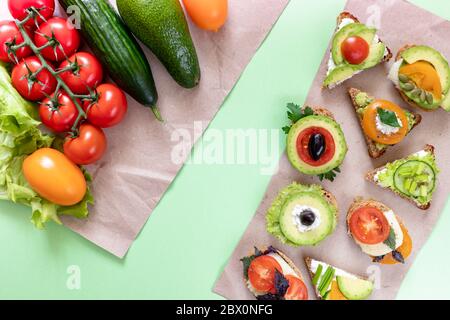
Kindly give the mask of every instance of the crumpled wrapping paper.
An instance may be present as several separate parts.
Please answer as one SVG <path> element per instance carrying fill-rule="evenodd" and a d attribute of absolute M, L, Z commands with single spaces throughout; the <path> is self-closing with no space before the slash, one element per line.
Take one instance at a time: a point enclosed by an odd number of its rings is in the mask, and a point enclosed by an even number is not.
<path fill-rule="evenodd" d="M 341 171 L 334 183 L 324 182 L 323 186 L 337 197 L 340 210 L 338 226 L 334 233 L 317 247 L 292 248 L 284 245 L 265 231 L 265 213 L 280 189 L 294 181 L 298 181 L 305 184 L 320 183 L 318 179 L 304 176 L 291 167 L 285 154 L 281 159 L 279 172 L 274 176 L 254 217 L 217 282 L 213 291 L 229 299 L 255 299 L 244 284 L 242 264 L 239 260 L 253 251 L 254 246 L 262 247 L 272 245 L 286 253 L 302 271 L 312 300 L 316 297 L 303 259 L 308 256 L 327 262 L 345 270 L 361 275 L 374 274 L 379 281 L 370 299 L 394 299 L 405 275 L 411 266 L 420 249 L 428 238 L 443 209 L 448 197 L 448 189 L 446 185 L 450 176 L 450 151 L 448 144 L 450 115 L 441 110 L 430 113 L 419 111 L 425 119 L 401 144 L 389 149 L 385 156 L 374 161 L 369 158 L 363 135 L 347 93 L 347 88 L 356 87 L 373 94 L 377 97 L 390 100 L 410 110 L 387 78 L 387 73 L 393 61 L 364 72 L 331 91 L 321 89 L 321 84 L 325 75 L 329 56 L 327 51 L 307 98 L 305 104 L 327 107 L 332 111 L 343 128 L 349 146 L 349 150 Z M 395 54 L 404 44 L 424 44 L 433 46 L 450 59 L 450 43 L 447 38 L 450 33 L 450 22 L 436 16 L 403 0 L 349 0 L 345 9 L 355 15 L 363 22 L 378 26 L 380 38 L 384 40 Z M 404 265 L 381 265 L 372 263 L 348 235 L 345 221 L 348 208 L 356 196 L 380 200 L 392 208 L 404 222 L 412 237 L 414 248 L 412 254 Z M 431 207 L 428 211 L 419 210 L 412 204 L 369 182 L 364 180 L 365 173 L 388 162 L 405 156 L 422 149 L 427 142 L 433 144 L 436 148 L 437 161 L 441 171 Z"/>
<path fill-rule="evenodd" d="M 85 220 L 79 220 L 68 217 L 63 217 L 64 224 L 87 239 L 122 259 L 184 162 L 179 158 L 186 159 L 194 142 L 201 136 L 202 132 L 194 132 L 194 122 L 198 121 L 202 122 L 202 128 L 206 128 L 237 81 L 241 74 L 290 0 L 229 0 L 229 18 L 225 26 L 217 33 L 206 32 L 198 28 L 189 21 L 192 38 L 195 44 L 200 62 L 202 74 L 200 85 L 195 89 L 187 90 L 178 86 L 148 49 L 143 47 L 149 59 L 159 94 L 158 106 L 165 121 L 161 123 L 155 119 L 150 109 L 143 107 L 128 96 L 129 111 L 125 120 L 119 126 L 106 130 L 108 141 L 108 151 L 103 159 L 88 168 L 94 179 L 93 186 L 95 205 L 91 208 L 89 217 Z M 189 133 L 191 142 L 186 148 L 184 153 L 173 156 L 173 148 L 177 143 L 178 130 Z M 12 19 L 5 4 L 0 11 L 0 19 Z"/>

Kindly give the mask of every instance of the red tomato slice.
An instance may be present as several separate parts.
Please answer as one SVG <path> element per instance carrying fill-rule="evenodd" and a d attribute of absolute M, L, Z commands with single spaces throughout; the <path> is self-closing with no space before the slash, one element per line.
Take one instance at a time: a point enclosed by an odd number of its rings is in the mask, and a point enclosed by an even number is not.
<path fill-rule="evenodd" d="M 297 141 L 297 152 L 301 160 L 309 165 L 314 166 L 322 166 L 328 162 L 334 157 L 336 148 L 334 139 L 330 132 L 324 128 L 320 127 L 309 127 L 301 132 L 298 136 Z M 318 133 L 324 135 L 326 147 L 325 151 L 322 155 L 318 161 L 314 160 L 310 155 L 308 146 L 311 136 Z"/>
<path fill-rule="evenodd" d="M 269 292 L 275 294 L 275 287 L 274 283 L 275 279 L 275 269 L 282 273 L 282 269 L 279 263 L 271 256 L 264 255 L 256 258 L 252 261 L 249 267 L 248 272 L 248 277 L 251 284 L 257 291 L 262 292 Z"/>
<path fill-rule="evenodd" d="M 308 300 L 308 291 L 306 286 L 302 280 L 297 277 L 290 275 L 286 275 L 288 276 L 285 276 L 289 283 L 289 286 L 287 291 L 284 297 L 287 300 Z"/>
<path fill-rule="evenodd" d="M 389 236 L 390 230 L 390 226 L 387 219 L 383 213 L 379 209 L 372 207 L 363 207 L 356 210 L 352 215 L 349 222 L 350 230 L 354 237 L 359 241 L 365 244 L 377 244 L 382 242 L 386 240 Z"/>
<path fill-rule="evenodd" d="M 341 51 L 343 55 L 345 60 L 351 64 L 357 65 L 360 64 L 368 57 L 370 49 L 369 45 L 366 40 L 360 37 L 356 36 L 352 36 L 343 41 L 341 45 Z"/>

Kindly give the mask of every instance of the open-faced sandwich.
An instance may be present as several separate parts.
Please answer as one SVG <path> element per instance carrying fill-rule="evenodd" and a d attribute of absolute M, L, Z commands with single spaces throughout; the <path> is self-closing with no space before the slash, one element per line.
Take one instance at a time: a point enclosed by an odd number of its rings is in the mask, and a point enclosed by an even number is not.
<path fill-rule="evenodd" d="M 288 105 L 288 117 L 293 124 L 282 129 L 287 133 L 287 155 L 292 166 L 302 173 L 309 175 L 315 175 L 319 176 L 320 180 L 327 179 L 333 181 L 336 175 L 340 171 L 339 167 L 344 160 L 348 149 L 344 134 L 339 124 L 336 122 L 332 113 L 324 108 L 317 107 L 313 108 L 306 106 L 302 108 L 290 102 Z"/>
<path fill-rule="evenodd" d="M 258 300 L 308 300 L 308 291 L 303 279 L 302 274 L 290 259 L 280 251 L 272 247 L 262 251 L 255 247 L 255 253 L 241 259 L 243 263 L 245 284 Z"/>
<path fill-rule="evenodd" d="M 331 193 L 325 190 L 320 185 L 302 185 L 294 182 L 280 191 L 280 192 L 268 210 L 266 218 L 268 232 L 277 238 L 283 243 L 293 246 L 309 246 L 318 244 L 328 236 L 332 234 L 336 227 L 338 210 L 336 199 Z"/>
<path fill-rule="evenodd" d="M 347 12 L 342 12 L 337 19 L 337 28 L 332 40 L 330 58 L 328 64 L 327 75 L 323 83 L 324 87 L 331 89 L 335 87 L 359 73 L 367 69 L 374 67 L 380 63 L 389 61 L 393 56 L 387 46 L 380 40 L 376 33 L 378 29 L 367 26 L 359 21 L 356 17 Z"/>
<path fill-rule="evenodd" d="M 431 206 L 432 196 L 437 186 L 437 177 L 439 170 L 436 163 L 434 151 L 434 147 L 428 144 L 424 149 L 409 156 L 387 164 L 368 173 L 366 179 L 377 184 L 381 187 L 386 188 L 403 198 L 409 200 L 422 210 L 426 210 Z"/>
<path fill-rule="evenodd" d="M 309 271 L 316 294 L 319 299 L 328 300 L 363 300 L 368 298 L 372 294 L 374 286 L 372 282 L 365 278 L 350 273 L 323 262 L 308 257 L 304 259 Z"/>
<path fill-rule="evenodd" d="M 356 199 L 349 209 L 347 217 L 347 225 L 349 233 L 357 244 L 361 247 L 362 251 L 371 257 L 374 262 L 378 262 L 384 264 L 391 264 L 404 263 L 406 259 L 410 256 L 412 249 L 412 241 L 405 226 L 397 215 L 388 207 L 382 203 L 374 200 L 370 200 Z"/>
<path fill-rule="evenodd" d="M 390 70 L 389 77 L 393 82 L 403 98 L 408 103 L 412 106 L 420 108 L 427 111 L 433 111 L 440 107 L 447 111 L 450 111 L 450 67 L 446 58 L 438 51 L 428 46 L 418 45 L 406 46 L 401 49 L 396 56 L 396 61 Z"/>
<path fill-rule="evenodd" d="M 379 158 L 385 153 L 389 146 L 399 143 L 405 138 L 408 133 L 420 123 L 422 119 L 421 115 L 406 111 L 394 103 L 386 100 L 378 100 L 371 96 L 367 93 L 355 88 L 349 88 L 349 94 L 362 128 L 368 148 L 369 155 L 373 158 Z"/>

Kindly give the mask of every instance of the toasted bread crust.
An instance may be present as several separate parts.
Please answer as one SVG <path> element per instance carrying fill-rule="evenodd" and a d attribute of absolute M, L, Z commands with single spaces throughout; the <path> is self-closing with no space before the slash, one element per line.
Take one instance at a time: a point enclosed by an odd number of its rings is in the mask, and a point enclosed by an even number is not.
<path fill-rule="evenodd" d="M 431 200 L 429 203 L 421 205 L 417 203 L 413 200 L 405 195 L 404 195 L 389 188 L 385 188 L 402 198 L 412 203 L 417 207 L 422 210 L 427 210 L 429 209 L 431 205 Z M 382 166 L 371 171 L 366 174 L 366 180 L 367 180 L 376 184 L 378 183 L 375 180 L 375 175 L 380 171 L 386 168 L 386 166 Z M 435 150 L 434 146 L 430 145 L 426 145 L 424 149 L 423 150 L 427 151 L 434 155 L 435 154 Z"/>
<path fill-rule="evenodd" d="M 432 109 L 432 110 L 424 108 L 419 105 L 412 100 L 408 98 L 404 92 L 396 86 L 395 87 L 401 96 L 403 100 L 411 106 L 411 107 L 418 108 L 426 112 L 429 112 L 436 111 L 436 109 Z M 408 49 L 417 46 L 415 45 L 406 45 L 399 49 L 399 50 L 397 53 L 395 60 L 396 61 L 400 60 L 403 52 Z"/>
<path fill-rule="evenodd" d="M 376 148 L 376 143 L 365 134 L 363 129 L 362 131 L 368 147 L 368 152 L 370 157 L 375 159 L 380 157 L 385 154 L 389 146 L 382 149 Z M 362 115 L 358 114 L 357 111 L 359 107 L 356 102 L 356 96 L 362 91 L 355 88 L 350 88 L 348 91 L 353 105 L 355 109 L 355 112 L 359 120 L 362 129 L 363 126 L 363 119 Z M 422 117 L 419 113 L 410 112 L 413 116 L 415 121 L 413 126 L 412 126 L 411 130 L 421 123 Z"/>

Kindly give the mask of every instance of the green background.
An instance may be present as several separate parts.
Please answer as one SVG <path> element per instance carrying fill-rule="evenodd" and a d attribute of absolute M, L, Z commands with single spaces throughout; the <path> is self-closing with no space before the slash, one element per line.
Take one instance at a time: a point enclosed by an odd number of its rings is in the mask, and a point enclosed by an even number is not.
<path fill-rule="evenodd" d="M 29 209 L 6 202 L 0 202 L 0 299 L 56 299 L 213 299 L 221 298 L 211 292 L 213 285 L 253 215 L 263 195 L 270 178 L 260 174 L 259 166 L 245 165 L 187 165 L 182 170 L 156 209 L 124 260 L 118 259 L 64 227 L 50 225 L 42 232 L 34 229 L 29 221 Z M 281 128 L 285 122 L 285 103 L 289 101 L 303 102 L 326 48 L 335 24 L 335 18 L 345 5 L 343 0 L 292 0 L 268 37 L 247 68 L 210 127 L 218 129 L 235 128 Z M 422 250 L 402 286 L 398 298 L 407 299 L 429 299 L 449 298 L 450 260 L 447 243 L 450 226 L 450 211 L 448 206 L 426 246 Z M 415 0 L 414 3 L 450 20 L 450 5 L 447 0 Z M 72 265 L 79 265 L 81 273 L 81 289 L 69 290 L 66 285 L 68 275 L 67 268 Z M 285 145 L 281 141 L 279 154 Z"/>

